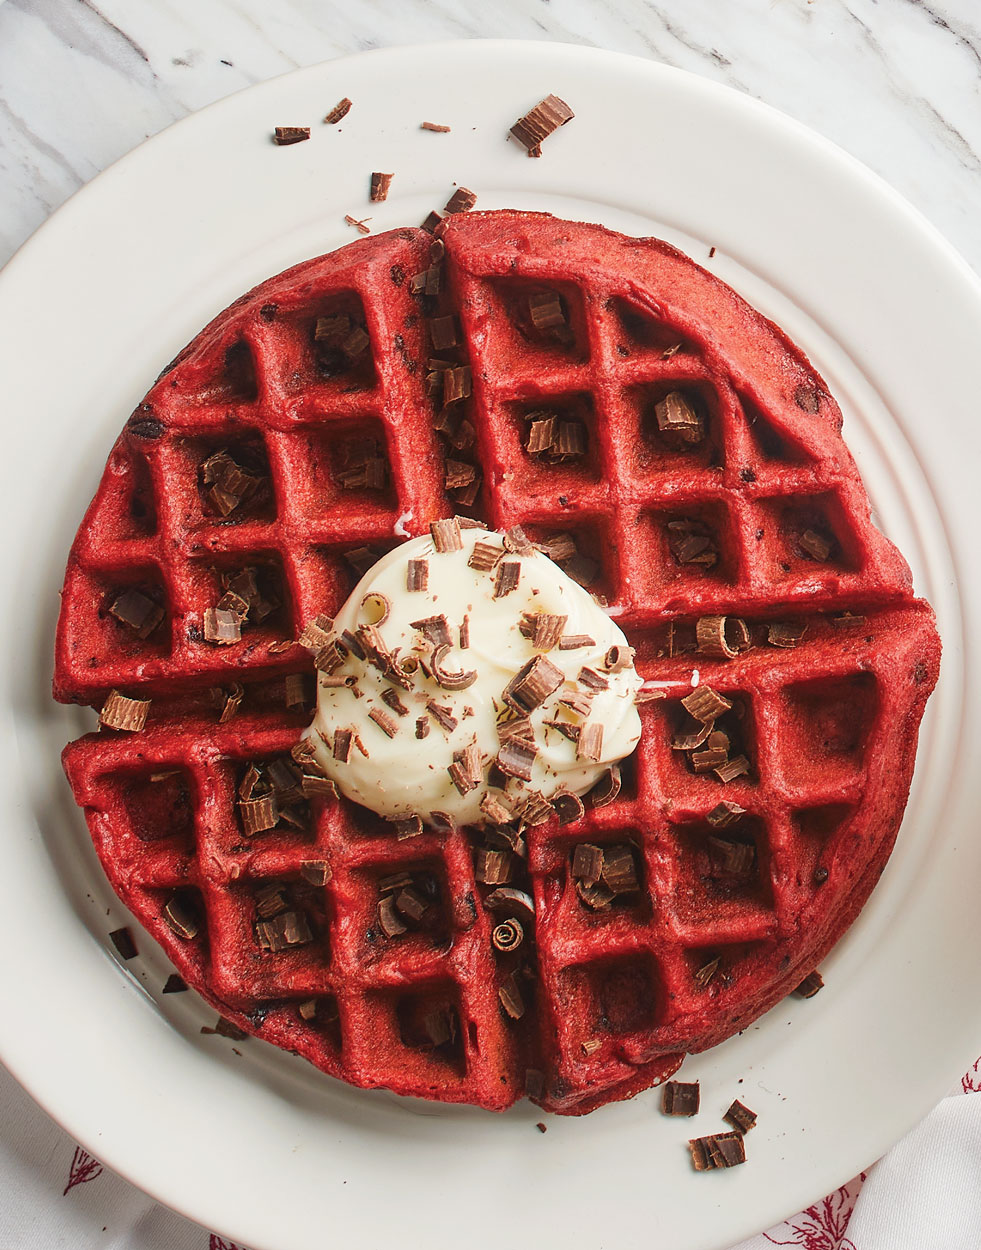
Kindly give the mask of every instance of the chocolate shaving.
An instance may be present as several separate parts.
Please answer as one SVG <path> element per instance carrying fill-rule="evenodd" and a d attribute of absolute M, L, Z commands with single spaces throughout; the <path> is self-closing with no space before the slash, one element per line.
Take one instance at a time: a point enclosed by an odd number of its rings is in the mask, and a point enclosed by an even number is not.
<path fill-rule="evenodd" d="M 394 898 L 390 895 L 380 899 L 378 910 L 379 924 L 385 936 L 390 938 L 400 936 L 408 931 L 408 927 L 404 924 L 396 909 Z"/>
<path fill-rule="evenodd" d="M 498 886 L 507 884 L 511 879 L 513 859 L 512 855 L 507 851 L 482 847 L 475 852 L 475 878 L 479 883 Z"/>
<path fill-rule="evenodd" d="M 518 740 L 529 746 L 534 746 L 535 738 L 534 728 L 529 718 L 524 716 L 517 716 L 510 719 L 500 720 L 497 725 L 498 738 L 501 743 Z"/>
<path fill-rule="evenodd" d="M 556 130 L 574 117 L 572 109 L 556 95 L 550 94 L 524 115 L 510 128 L 510 134 L 527 149 L 529 156 L 540 156 L 540 144 Z"/>
<path fill-rule="evenodd" d="M 578 683 L 586 688 L 587 692 L 591 695 L 595 693 L 609 690 L 609 682 L 608 678 L 594 669 L 585 666 L 580 669 L 577 678 Z"/>
<path fill-rule="evenodd" d="M 520 561 L 508 560 L 502 560 L 497 569 L 493 594 L 494 599 L 503 597 L 515 590 L 519 583 L 521 568 Z"/>
<path fill-rule="evenodd" d="M 428 718 L 421 717 L 416 720 L 415 731 L 415 737 L 419 740 L 426 738 L 430 731 L 430 724 Z"/>
<path fill-rule="evenodd" d="M 320 887 L 325 885 L 331 880 L 332 872 L 329 863 L 321 858 L 314 860 L 302 860 L 300 866 L 300 874 L 306 881 L 315 886 Z"/>
<path fill-rule="evenodd" d="M 536 544 L 539 550 L 555 563 L 562 565 L 578 555 L 578 548 L 572 535 L 568 533 L 561 533 L 542 540 Z"/>
<path fill-rule="evenodd" d="M 423 833 L 423 823 L 420 815 L 415 814 L 393 819 L 392 823 L 398 840 L 405 840 L 412 837 L 419 836 Z"/>
<path fill-rule="evenodd" d="M 530 556 L 534 554 L 535 548 L 520 525 L 516 525 L 509 528 L 502 536 L 503 546 L 507 551 L 520 556 Z"/>
<path fill-rule="evenodd" d="M 497 768 L 507 776 L 527 782 L 531 782 L 533 765 L 538 753 L 537 748 L 534 743 L 530 745 L 518 739 L 511 739 L 501 745 L 496 760 Z"/>
<path fill-rule="evenodd" d="M 237 805 L 241 816 L 244 833 L 247 837 L 274 828 L 280 819 L 276 796 L 271 793 L 259 797 L 240 800 Z"/>
<path fill-rule="evenodd" d="M 587 648 L 595 646 L 595 640 L 590 636 L 583 634 L 577 634 L 575 635 L 566 635 L 561 638 L 558 645 L 560 651 L 564 651 Z"/>
<path fill-rule="evenodd" d="M 604 853 L 600 847 L 590 844 L 578 844 L 574 849 L 571 869 L 573 877 L 581 881 L 585 885 L 595 885 L 601 878 L 603 870 Z"/>
<path fill-rule="evenodd" d="M 477 541 L 474 546 L 468 559 L 468 566 L 479 571 L 490 571 L 496 566 L 503 553 L 503 549 L 490 544 Z"/>
<path fill-rule="evenodd" d="M 819 971 L 815 970 L 802 980 L 795 988 L 793 992 L 797 996 L 805 999 L 809 999 L 818 993 L 823 987 L 824 983 L 823 978 Z"/>
<path fill-rule="evenodd" d="M 259 921 L 255 927 L 256 939 L 261 950 L 272 953 L 278 953 L 293 947 L 309 944 L 314 936 L 305 913 L 298 910 L 288 910 L 268 920 Z"/>
<path fill-rule="evenodd" d="M 410 628 L 419 630 L 424 636 L 427 642 L 435 648 L 448 647 L 452 645 L 452 638 L 450 633 L 448 621 L 445 614 L 440 614 L 410 622 Z"/>
<path fill-rule="evenodd" d="M 456 518 L 446 518 L 431 522 L 430 528 L 434 548 L 437 553 L 444 553 L 461 550 L 463 546 L 459 523 Z"/>
<path fill-rule="evenodd" d="M 144 728 L 151 703 L 151 699 L 141 700 L 128 697 L 113 689 L 105 701 L 99 714 L 99 723 L 111 729 L 128 732 L 140 732 Z"/>
<path fill-rule="evenodd" d="M 510 952 L 521 946 L 524 938 L 524 930 L 518 919 L 512 918 L 503 921 L 494 927 L 491 934 L 492 945 L 498 950 L 504 953 Z"/>
<path fill-rule="evenodd" d="M 447 133 L 451 131 L 451 127 L 449 126 L 425 121 L 421 123 L 420 129 L 440 133 Z"/>
<path fill-rule="evenodd" d="M 122 960 L 127 961 L 137 956 L 138 951 L 131 932 L 128 928 L 123 927 L 110 932 L 109 937 Z"/>
<path fill-rule="evenodd" d="M 602 1041 L 598 1038 L 593 1037 L 582 1042 L 580 1045 L 581 1054 L 585 1057 L 589 1057 L 602 1047 Z"/>
<path fill-rule="evenodd" d="M 136 589 L 128 589 L 118 595 L 109 609 L 112 616 L 129 628 L 141 639 L 145 640 L 154 632 L 164 619 L 165 615 L 164 609 L 151 599 Z"/>
<path fill-rule="evenodd" d="M 186 940 L 191 940 L 197 936 L 200 926 L 198 918 L 194 910 L 181 895 L 175 893 L 163 908 L 162 913 L 164 919 L 171 929 L 180 937 Z"/>
<path fill-rule="evenodd" d="M 310 139 L 310 127 L 290 126 L 275 126 L 273 140 L 276 145 L 287 146 Z"/>
<path fill-rule="evenodd" d="M 609 673 L 616 673 L 624 670 L 632 666 L 634 662 L 635 652 L 634 648 L 627 646 L 614 645 L 607 650 L 604 660 L 605 667 Z"/>
<path fill-rule="evenodd" d="M 633 851 L 627 846 L 606 847 L 603 854 L 602 880 L 606 887 L 616 895 L 635 892 L 639 888 Z"/>
<path fill-rule="evenodd" d="M 696 624 L 696 647 L 700 653 L 732 659 L 751 645 L 749 630 L 745 622 L 741 618 L 722 615 L 700 617 Z"/>
<path fill-rule="evenodd" d="M 725 712 L 731 710 L 732 703 L 705 684 L 698 686 L 687 696 L 681 700 L 681 704 L 695 720 L 705 723 L 711 723 Z"/>
<path fill-rule="evenodd" d="M 550 803 L 540 791 L 531 791 L 521 806 L 519 812 L 520 819 L 530 826 L 534 826 L 545 823 L 551 819 L 554 813 Z"/>
<path fill-rule="evenodd" d="M 712 827 L 723 828 L 737 822 L 746 810 L 738 804 L 727 800 L 723 800 L 705 816 L 707 821 Z"/>
<path fill-rule="evenodd" d="M 341 100 L 325 115 L 324 122 L 328 124 L 335 124 L 344 118 L 350 110 L 352 106 L 352 101 L 346 97 Z"/>
<path fill-rule="evenodd" d="M 807 624 L 771 623 L 768 627 L 768 643 L 772 646 L 787 649 L 793 649 L 799 645 L 807 631 Z"/>
<path fill-rule="evenodd" d="M 525 1012 L 525 1004 L 519 986 L 512 972 L 499 987 L 498 994 L 502 1006 L 509 1017 L 516 1020 L 521 1018 Z"/>
<path fill-rule="evenodd" d="M 314 652 L 319 651 L 331 641 L 333 632 L 333 620 L 328 616 L 321 614 L 305 625 L 298 639 L 298 644 Z"/>
<path fill-rule="evenodd" d="M 470 621 L 469 614 L 464 614 L 459 629 L 459 649 L 464 650 L 469 649 L 470 643 Z"/>
<path fill-rule="evenodd" d="M 477 679 L 477 670 L 447 672 L 442 667 L 442 660 L 450 649 L 450 644 L 446 643 L 435 648 L 432 654 L 430 664 L 433 677 L 441 688 L 454 691 L 465 689 L 472 685 Z"/>
<path fill-rule="evenodd" d="M 285 704 L 288 709 L 304 706 L 308 701 L 306 686 L 306 674 L 293 673 L 286 676 L 285 683 Z"/>
<path fill-rule="evenodd" d="M 454 752 L 454 762 L 447 770 L 454 785 L 461 795 L 465 795 L 477 788 L 481 781 L 482 775 L 480 754 L 475 742 L 471 742 L 463 751 Z"/>
<path fill-rule="evenodd" d="M 826 562 L 831 554 L 833 542 L 818 532 L 809 529 L 804 531 L 798 540 L 799 547 L 809 556 L 817 562 Z"/>
<path fill-rule="evenodd" d="M 583 817 L 585 809 L 581 797 L 569 791 L 562 791 L 553 795 L 551 800 L 552 806 L 558 818 L 560 827 L 574 822 Z"/>
<path fill-rule="evenodd" d="M 537 650 L 546 651 L 553 649 L 559 644 L 562 632 L 568 619 L 567 616 L 541 612 L 537 613 L 523 612 L 519 629 L 523 636 L 529 639 Z"/>
<path fill-rule="evenodd" d="M 547 719 L 544 723 L 549 727 L 554 729 L 572 742 L 578 742 L 581 732 L 581 726 L 573 723 L 556 719 Z"/>
<path fill-rule="evenodd" d="M 397 722 L 390 716 L 379 708 L 373 708 L 369 713 L 369 719 L 373 721 L 386 735 L 390 739 L 395 737 L 399 727 Z"/>
<path fill-rule="evenodd" d="M 471 394 L 472 380 L 470 366 L 452 366 L 442 371 L 443 393 L 443 405 L 449 405 L 466 398 Z"/>
<path fill-rule="evenodd" d="M 407 569 L 407 591 L 412 592 L 426 591 L 428 587 L 429 565 L 428 558 L 409 559 Z"/>
<path fill-rule="evenodd" d="M 352 729 L 344 728 L 335 731 L 332 753 L 333 758 L 339 762 L 347 763 L 350 759 L 354 735 Z"/>
<path fill-rule="evenodd" d="M 528 299 L 529 315 L 536 330 L 543 331 L 560 329 L 566 327 L 567 319 L 560 295 L 553 291 L 533 293 Z"/>
<path fill-rule="evenodd" d="M 529 455 L 540 455 L 551 452 L 555 443 L 557 419 L 553 414 L 531 420 L 525 449 Z"/>
<path fill-rule="evenodd" d="M 671 1116 L 682 1116 L 689 1117 L 698 1114 L 700 1103 L 700 1089 L 698 1081 L 689 1083 L 674 1081 L 667 1081 L 662 1088 L 662 1102 L 661 1107 L 663 1114 Z"/>
<path fill-rule="evenodd" d="M 426 706 L 427 710 L 437 722 L 442 729 L 448 733 L 452 732 L 460 722 L 453 714 L 451 708 L 439 704 L 432 700 L 428 700 Z"/>
<path fill-rule="evenodd" d="M 505 703 L 520 714 L 527 714 L 542 704 L 546 698 L 561 686 L 564 680 L 564 673 L 543 655 L 538 655 L 522 667 L 503 690 L 502 697 Z"/>
<path fill-rule="evenodd" d="M 694 751 L 705 743 L 711 734 L 713 722 L 709 721 L 701 724 L 691 732 L 674 736 L 671 741 L 671 749 L 684 752 Z M 723 761 L 726 757 L 727 752 L 723 752 Z"/>
<path fill-rule="evenodd" d="M 371 218 L 357 219 L 349 214 L 345 214 L 344 219 L 345 223 L 357 229 L 360 233 L 365 234 L 370 233 L 370 228 L 366 223 Z"/>
<path fill-rule="evenodd" d="M 613 764 L 589 793 L 590 802 L 592 807 L 599 808 L 614 802 L 619 795 L 622 783 L 619 765 Z"/>
<path fill-rule="evenodd" d="M 659 430 L 672 435 L 677 435 L 684 443 L 695 444 L 704 438 L 704 426 L 700 416 L 681 392 L 673 391 L 668 394 L 659 402 L 655 404 L 655 416 Z"/>
<path fill-rule="evenodd" d="M 229 609 L 209 608 L 204 611 L 203 622 L 203 635 L 205 640 L 220 645 L 227 645 L 235 643 L 241 640 L 241 632 L 242 618 L 235 612 Z"/>
<path fill-rule="evenodd" d="M 162 994 L 178 993 L 187 991 L 188 987 L 185 981 L 177 973 L 169 975 L 162 988 Z"/>
<path fill-rule="evenodd" d="M 717 973 L 721 962 L 719 957 L 714 957 L 698 969 L 694 974 L 694 980 L 699 987 L 703 988 L 711 982 Z"/>
<path fill-rule="evenodd" d="M 481 798 L 480 809 L 491 824 L 500 825 L 507 824 L 512 818 L 511 809 L 499 798 L 487 791 Z"/>
<path fill-rule="evenodd" d="M 448 214 L 471 211 L 477 200 L 477 194 L 465 187 L 459 186 L 448 200 L 443 211 Z"/>
<path fill-rule="evenodd" d="M 745 1149 L 742 1135 L 737 1132 L 727 1132 L 690 1140 L 689 1147 L 695 1171 L 712 1170 L 736 1166 L 746 1162 Z"/>
<path fill-rule="evenodd" d="M 392 173 L 372 172 L 370 182 L 370 200 L 373 202 L 381 202 L 387 199 L 389 190 L 394 174 Z"/>
<path fill-rule="evenodd" d="M 745 755 L 740 755 L 713 769 L 720 782 L 726 783 L 742 775 L 749 774 L 749 761 Z"/>
<path fill-rule="evenodd" d="M 691 760 L 696 774 L 703 774 L 726 765 L 728 761 L 728 748 L 719 747 L 711 748 L 707 747 L 705 750 L 692 752 Z"/>
<path fill-rule="evenodd" d="M 716 837 L 710 837 L 706 842 L 714 863 L 722 873 L 734 876 L 746 876 L 753 870 L 756 860 L 756 849 L 753 844 L 742 842 L 733 842 Z"/>
<path fill-rule="evenodd" d="M 381 698 L 387 705 L 401 717 L 408 715 L 409 709 L 402 701 L 397 691 L 391 688 L 386 688 L 382 693 Z"/>
<path fill-rule="evenodd" d="M 723 1114 L 723 1119 L 730 1123 L 738 1133 L 744 1134 L 752 1129 L 756 1124 L 759 1116 L 738 1100 L 734 1100 L 729 1107 Z"/>
<path fill-rule="evenodd" d="M 575 884 L 576 892 L 581 901 L 593 911 L 603 911 L 608 910 L 615 896 L 601 881 L 591 885 L 578 880 Z"/>

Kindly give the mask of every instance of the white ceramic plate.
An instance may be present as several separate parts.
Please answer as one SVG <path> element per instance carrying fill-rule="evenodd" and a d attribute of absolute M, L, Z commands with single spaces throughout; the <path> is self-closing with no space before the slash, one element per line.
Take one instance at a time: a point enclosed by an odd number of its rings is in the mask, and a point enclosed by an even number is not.
<path fill-rule="evenodd" d="M 310 1250 L 329 1237 L 354 1250 L 466 1243 L 477 1250 L 516 1240 L 569 1246 L 703 1250 L 725 1246 L 821 1196 L 873 1160 L 927 1110 L 981 1044 L 981 968 L 974 953 L 981 846 L 975 827 L 979 801 L 977 656 L 961 644 L 981 623 L 974 507 L 981 440 L 975 367 L 981 300 L 977 282 L 942 240 L 880 181 L 824 141 L 762 105 L 703 80 L 637 59 L 549 44 L 475 42 L 376 52 L 297 72 L 221 102 L 151 140 L 85 188 L 26 245 L 0 278 L 0 350 L 7 480 L 2 500 L 5 717 L 4 922 L 0 1054 L 32 1094 L 91 1152 L 158 1198 L 255 1250 Z M 161 366 L 215 313 L 261 278 L 354 238 L 343 214 L 370 215 L 373 230 L 414 222 L 445 201 L 454 181 L 477 190 L 481 206 L 541 209 L 675 240 L 792 332 L 830 382 L 846 413 L 845 434 L 863 469 L 882 526 L 911 560 L 918 588 L 935 604 L 945 645 L 943 676 L 925 720 L 914 788 L 897 851 L 864 914 L 824 967 L 828 988 L 814 1001 L 782 1004 L 749 1031 L 684 1068 L 702 1083 L 704 1111 L 694 1123 L 660 1117 L 653 1094 L 536 1132 L 540 1112 L 525 1105 L 501 1117 L 352 1091 L 262 1043 L 231 1044 L 198 1031 L 214 1018 L 187 995 L 159 999 L 167 964 L 143 935 L 140 958 L 122 968 L 108 950 L 107 931 L 129 919 L 108 890 L 59 770 L 59 750 L 89 719 L 49 702 L 52 638 L 64 557 L 116 433 Z M 683 1143 L 692 1132 L 709 1132 L 736 1093 L 760 1113 L 745 1168 L 696 1176 Z M 505 137 L 509 124 L 548 91 L 568 99 L 578 115 L 531 161 Z M 312 141 L 286 149 L 268 142 L 274 124 L 312 124 Z M 368 205 L 368 174 L 377 168 L 397 175 L 387 204 Z M 355 106 L 339 127 L 318 124 L 326 109 L 346 94 Z M 449 135 L 420 131 L 422 119 L 451 124 Z"/>

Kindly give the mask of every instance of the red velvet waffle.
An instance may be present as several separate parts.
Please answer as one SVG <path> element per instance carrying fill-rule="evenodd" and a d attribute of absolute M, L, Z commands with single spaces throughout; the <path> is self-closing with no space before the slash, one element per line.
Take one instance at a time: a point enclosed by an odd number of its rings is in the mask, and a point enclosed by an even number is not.
<path fill-rule="evenodd" d="M 121 434 L 70 555 L 57 642 L 55 697 L 100 708 L 111 691 L 151 702 L 143 731 L 93 733 L 66 748 L 64 763 L 107 873 L 123 901 L 168 952 L 182 976 L 229 1020 L 353 1084 L 500 1109 L 527 1093 L 547 1109 L 578 1114 L 662 1081 L 682 1060 L 743 1028 L 809 974 L 864 904 L 890 852 L 906 802 L 920 717 L 937 676 L 940 650 L 930 607 L 913 597 L 906 562 L 871 524 L 866 493 L 840 436 L 840 410 L 801 352 L 727 287 L 670 246 L 540 215 L 503 212 L 452 216 L 432 235 L 412 228 L 364 239 L 267 281 L 217 317 L 163 374 Z M 305 793 L 279 769 L 280 824 L 250 837 L 239 814 L 250 765 L 285 760 L 312 715 L 313 660 L 294 640 L 309 619 L 336 611 L 371 558 L 454 511 L 561 545 L 570 572 L 605 600 L 637 652 L 637 668 L 668 695 L 642 706 L 643 735 L 617 795 L 569 825 L 553 820 L 527 830 L 527 862 L 514 858 L 512 886 L 534 895 L 534 931 L 520 950 L 501 954 L 490 941 L 502 913 L 485 905 L 494 888 L 475 879 L 473 829 L 396 840 L 381 819 L 340 799 Z M 694 671 L 733 705 L 715 723 L 747 770 L 725 782 L 676 743 L 698 725 L 683 707 Z M 635 884 L 595 910 L 584 903 L 572 862 L 581 846 L 631 858 Z M 425 902 L 423 921 L 389 937 L 378 923 L 380 900 L 403 873 Z M 531 450 L 530 427 L 546 413 L 577 425 L 577 451 Z M 239 592 L 253 605 L 239 641 L 213 641 L 217 603 Z"/>

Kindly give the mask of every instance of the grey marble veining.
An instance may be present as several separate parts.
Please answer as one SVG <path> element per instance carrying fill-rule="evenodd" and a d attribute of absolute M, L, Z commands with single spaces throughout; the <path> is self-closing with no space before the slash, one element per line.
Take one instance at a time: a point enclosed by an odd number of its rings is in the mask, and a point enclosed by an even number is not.
<path fill-rule="evenodd" d="M 394 44 L 464 37 L 514 37 L 591 44 L 650 57 L 736 87 L 803 121 L 862 160 L 916 205 L 981 273 L 981 234 L 975 226 L 981 201 L 981 6 L 974 0 L 587 0 L 280 0 L 7 0 L 0 11 L 0 264 L 72 192 L 149 135 L 217 98 L 277 74 L 341 54 Z"/>

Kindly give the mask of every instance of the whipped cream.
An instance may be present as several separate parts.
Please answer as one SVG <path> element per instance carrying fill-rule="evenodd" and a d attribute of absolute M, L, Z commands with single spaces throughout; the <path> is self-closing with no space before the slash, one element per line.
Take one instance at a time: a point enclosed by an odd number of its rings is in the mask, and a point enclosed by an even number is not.
<path fill-rule="evenodd" d="M 625 636 L 587 592 L 537 549 L 522 555 L 505 550 L 501 534 L 468 527 L 460 531 L 461 550 L 438 551 L 429 536 L 412 539 L 385 555 L 365 574 L 333 622 L 330 672 L 319 671 L 317 711 L 309 731 L 319 764 L 345 796 L 389 819 L 419 816 L 426 823 L 481 824 L 491 819 L 481 803 L 490 806 L 495 823 L 503 823 L 494 800 L 516 811 L 536 791 L 547 799 L 561 791 L 585 794 L 612 764 L 633 752 L 642 730 L 634 698 L 641 685 Z M 524 742 L 533 736 L 534 747 L 518 752 L 518 770 L 531 776 L 502 776 L 495 765 L 510 721 L 525 715 Z M 565 622 L 547 621 L 554 638 L 533 637 L 539 615 L 565 617 Z M 589 643 L 563 650 L 555 639 L 585 636 Z M 511 708 L 505 690 L 532 664 L 532 676 L 510 692 Z M 500 594 L 516 573 L 512 567 L 501 577 L 501 562 L 517 566 L 517 586 Z M 492 568 L 470 567 L 496 558 Z M 536 704 L 544 688 L 555 686 Z M 547 724 L 558 720 L 566 731 Z"/>

